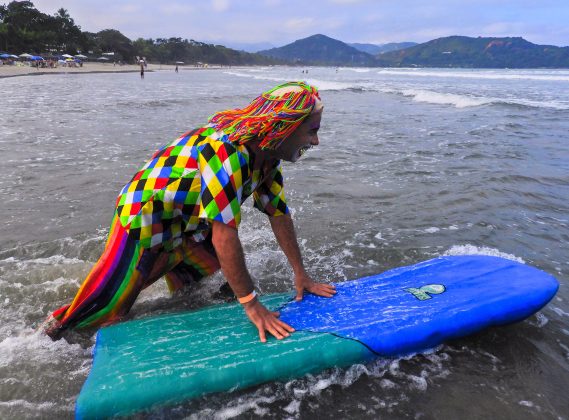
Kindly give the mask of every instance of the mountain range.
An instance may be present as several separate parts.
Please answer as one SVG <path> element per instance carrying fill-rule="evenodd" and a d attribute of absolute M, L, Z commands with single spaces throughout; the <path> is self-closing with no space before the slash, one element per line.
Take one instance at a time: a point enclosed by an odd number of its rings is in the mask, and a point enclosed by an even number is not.
<path fill-rule="evenodd" d="M 353 43 L 347 44 L 359 50 L 373 55 L 382 54 L 388 52 L 395 51 L 411 47 L 418 44 L 414 42 L 402 42 L 400 43 L 374 44 L 357 43 Z"/>
<path fill-rule="evenodd" d="M 376 65 L 376 58 L 372 55 L 357 49 L 341 41 L 319 34 L 293 42 L 282 47 L 259 51 L 258 54 L 298 64 L 325 65 L 330 65 L 339 66 L 343 65 L 358 66 L 372 66 Z"/>
<path fill-rule="evenodd" d="M 321 34 L 317 34 L 281 47 L 259 51 L 258 54 L 296 64 L 311 65 L 344 66 L 419 67 L 508 68 L 569 68 L 569 47 L 562 47 L 534 44 L 520 37 L 480 37 L 452 36 L 440 38 L 419 44 L 409 43 L 388 44 L 387 51 L 379 49 L 374 44 L 348 44 Z"/>

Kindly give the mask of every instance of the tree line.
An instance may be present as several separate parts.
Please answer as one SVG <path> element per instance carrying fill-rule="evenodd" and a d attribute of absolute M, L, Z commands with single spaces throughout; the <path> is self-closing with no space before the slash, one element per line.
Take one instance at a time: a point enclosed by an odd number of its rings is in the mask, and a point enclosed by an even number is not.
<path fill-rule="evenodd" d="M 50 56 L 64 54 L 76 55 L 83 54 L 92 58 L 100 57 L 104 53 L 114 52 L 114 61 L 135 62 L 136 57 L 145 57 L 149 62 L 172 63 L 180 61 L 187 63 L 203 62 L 204 63 L 230 65 L 276 64 L 282 62 L 277 59 L 230 49 L 220 45 L 215 45 L 176 37 L 168 38 L 146 39 L 140 38 L 132 41 L 118 30 L 106 29 L 96 33 L 82 31 L 71 17 L 66 9 L 61 8 L 52 16 L 37 10 L 32 1 L 13 1 L 7 4 L 0 5 L 0 51 L 15 54 L 27 53 Z"/>

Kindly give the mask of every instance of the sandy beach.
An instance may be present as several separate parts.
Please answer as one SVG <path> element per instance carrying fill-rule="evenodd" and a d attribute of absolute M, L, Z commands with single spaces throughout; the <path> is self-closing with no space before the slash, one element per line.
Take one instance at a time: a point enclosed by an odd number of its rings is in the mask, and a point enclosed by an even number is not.
<path fill-rule="evenodd" d="M 75 67 L 37 68 L 26 65 L 21 66 L 9 65 L 0 65 L 0 78 L 35 75 L 58 74 L 66 74 L 70 73 L 77 74 L 99 73 L 110 72 L 140 72 L 140 65 L 114 65 L 111 63 L 105 63 L 85 62 L 82 67 Z M 175 65 L 157 64 L 149 64 L 144 72 L 161 71 L 175 71 Z M 179 66 L 179 71 L 187 70 L 210 69 L 220 69 L 220 66 L 196 67 L 191 64 L 186 66 Z"/>

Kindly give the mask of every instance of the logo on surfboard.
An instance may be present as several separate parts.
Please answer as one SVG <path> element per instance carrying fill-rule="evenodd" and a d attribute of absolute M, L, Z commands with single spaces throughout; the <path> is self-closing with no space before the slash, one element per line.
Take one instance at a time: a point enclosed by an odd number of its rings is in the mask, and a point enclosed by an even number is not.
<path fill-rule="evenodd" d="M 430 284 L 417 288 L 409 288 L 403 289 L 406 291 L 414 295 L 417 299 L 422 301 L 431 299 L 433 297 L 430 295 L 436 295 L 444 293 L 446 291 L 446 287 L 441 284 Z"/>

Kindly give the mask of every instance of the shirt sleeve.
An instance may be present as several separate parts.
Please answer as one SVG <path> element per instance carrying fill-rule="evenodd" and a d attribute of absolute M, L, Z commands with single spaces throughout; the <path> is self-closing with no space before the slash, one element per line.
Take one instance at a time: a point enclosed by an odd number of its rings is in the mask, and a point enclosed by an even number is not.
<path fill-rule="evenodd" d="M 208 221 L 218 221 L 237 229 L 241 219 L 241 205 L 243 190 L 243 180 L 246 176 L 247 166 L 245 158 L 231 144 L 221 141 L 212 141 L 199 146 L 198 165 L 201 176 L 201 196 L 199 218 Z"/>
<path fill-rule="evenodd" d="M 257 187 L 253 194 L 254 202 L 254 207 L 269 216 L 280 216 L 290 213 L 286 201 L 284 191 L 282 171 L 280 161 L 272 170 L 265 182 Z"/>

